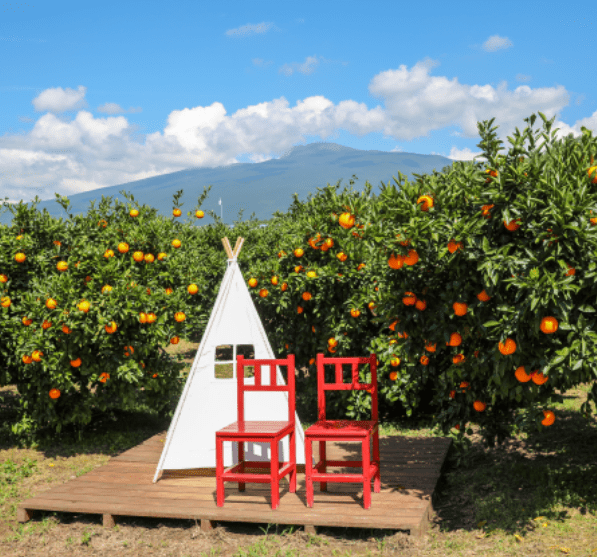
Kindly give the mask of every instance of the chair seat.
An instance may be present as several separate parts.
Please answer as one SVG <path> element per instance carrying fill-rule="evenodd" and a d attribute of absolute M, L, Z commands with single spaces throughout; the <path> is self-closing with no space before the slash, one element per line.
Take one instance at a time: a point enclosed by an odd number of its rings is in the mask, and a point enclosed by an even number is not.
<path fill-rule="evenodd" d="M 362 421 L 340 420 L 319 420 L 305 431 L 305 437 L 324 435 L 333 435 L 339 437 L 360 437 L 365 438 L 373 433 L 378 425 L 378 421 Z"/>
<path fill-rule="evenodd" d="M 242 427 L 237 421 L 216 432 L 216 436 L 223 434 L 227 437 L 238 437 L 247 440 L 254 436 L 260 438 L 269 437 L 274 438 L 287 431 L 292 431 L 294 425 L 289 421 L 244 421 Z"/>

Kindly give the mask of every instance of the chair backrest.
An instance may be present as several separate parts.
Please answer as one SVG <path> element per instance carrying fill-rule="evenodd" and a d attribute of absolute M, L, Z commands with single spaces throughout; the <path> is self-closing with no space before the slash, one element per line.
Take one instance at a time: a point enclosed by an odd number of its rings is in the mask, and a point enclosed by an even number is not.
<path fill-rule="evenodd" d="M 372 353 L 369 357 L 325 357 L 323 353 L 318 353 L 316 361 L 317 362 L 318 384 L 318 420 L 326 420 L 326 414 L 325 391 L 334 390 L 370 390 L 372 397 L 372 420 L 378 421 L 378 399 L 377 376 L 377 363 L 376 354 Z M 359 383 L 359 375 L 358 364 L 367 364 L 368 362 L 371 375 L 371 383 Z M 324 364 L 335 364 L 335 380 L 331 383 L 325 383 Z M 352 383 L 343 383 L 342 364 L 351 364 L 352 368 Z"/>
<path fill-rule="evenodd" d="M 237 355 L 237 397 L 238 419 L 239 423 L 244 422 L 244 392 L 249 391 L 288 391 L 289 411 L 289 416 L 288 421 L 295 423 L 295 355 L 290 353 L 286 359 L 248 359 L 241 355 Z M 287 366 L 287 385 L 277 385 L 277 365 Z M 244 382 L 244 366 L 254 366 L 254 377 L 255 381 L 254 385 L 246 385 Z M 262 385 L 262 365 L 270 366 L 270 381 L 269 385 Z"/>

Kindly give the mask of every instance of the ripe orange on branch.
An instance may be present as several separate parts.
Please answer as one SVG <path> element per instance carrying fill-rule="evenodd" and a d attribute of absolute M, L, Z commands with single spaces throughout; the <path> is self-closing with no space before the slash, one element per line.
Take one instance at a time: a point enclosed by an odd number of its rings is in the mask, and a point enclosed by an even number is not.
<path fill-rule="evenodd" d="M 511 338 L 507 338 L 505 343 L 499 342 L 498 345 L 499 351 L 504 355 L 509 355 L 513 354 L 516 350 L 516 342 L 512 339 Z"/>
<path fill-rule="evenodd" d="M 342 213 L 339 219 L 339 224 L 345 229 L 349 229 L 353 227 L 355 222 L 355 217 L 346 211 L 345 213 Z"/>
<path fill-rule="evenodd" d="M 558 322 L 556 318 L 549 316 L 551 317 L 546 317 L 542 319 L 540 326 L 541 331 L 546 334 L 550 334 L 555 333 L 558 329 Z"/>

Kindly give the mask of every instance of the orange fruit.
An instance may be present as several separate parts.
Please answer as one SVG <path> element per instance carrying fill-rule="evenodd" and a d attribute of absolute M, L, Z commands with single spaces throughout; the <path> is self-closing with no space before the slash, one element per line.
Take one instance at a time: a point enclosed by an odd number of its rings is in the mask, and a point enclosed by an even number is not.
<path fill-rule="evenodd" d="M 200 210 L 197 210 L 195 214 L 196 217 L 199 218 L 203 218 L 204 216 L 204 212 Z"/>
<path fill-rule="evenodd" d="M 124 347 L 125 357 L 127 357 L 133 354 L 134 352 L 134 348 L 131 346 L 126 346 Z M 129 352 L 130 350 L 130 354 Z"/>
<path fill-rule="evenodd" d="M 486 302 L 490 300 L 490 298 L 486 291 L 484 289 L 481 293 L 477 294 L 477 297 L 480 301 L 485 302 Z"/>
<path fill-rule="evenodd" d="M 422 300 L 418 299 L 415 304 L 415 306 L 418 310 L 423 311 L 426 309 L 427 305 L 425 300 Z"/>
<path fill-rule="evenodd" d="M 259 292 L 260 297 L 264 298 L 267 297 L 268 294 L 268 290 L 264 288 L 261 288 Z"/>
<path fill-rule="evenodd" d="M 51 327 L 52 325 L 52 323 L 47 321 L 48 320 L 44 320 L 43 325 L 42 323 L 42 328 L 45 330 Z"/>
<path fill-rule="evenodd" d="M 132 217 L 137 217 L 139 215 L 139 211 L 136 209 L 132 209 L 129 214 Z"/>
<path fill-rule="evenodd" d="M 147 321 L 147 317 L 146 313 L 142 312 L 140 312 L 139 315 L 139 319 L 141 323 L 146 323 Z"/>
<path fill-rule="evenodd" d="M 360 314 L 360 310 L 354 308 L 352 309 L 351 309 L 350 313 L 352 317 L 357 318 Z"/>
<path fill-rule="evenodd" d="M 347 212 L 341 214 L 338 221 L 340 225 L 341 226 L 345 229 L 349 229 L 353 227 L 355 222 L 355 217 L 349 213 Z"/>
<path fill-rule="evenodd" d="M 393 371 L 389 374 L 390 380 L 394 381 L 396 380 L 398 376 L 397 372 Z"/>
<path fill-rule="evenodd" d="M 70 360 L 70 365 L 73 367 L 77 368 L 78 367 L 82 364 L 82 361 L 80 357 L 76 359 L 71 361 Z"/>
<path fill-rule="evenodd" d="M 486 404 L 482 402 L 477 400 L 473 404 L 474 409 L 479 412 L 483 412 L 485 410 L 486 406 Z"/>
<path fill-rule="evenodd" d="M 396 357 L 393 357 L 390 362 L 393 367 L 397 367 L 401 362 L 400 358 Z"/>
<path fill-rule="evenodd" d="M 64 261 L 60 261 L 62 262 L 58 262 L 57 267 L 58 270 L 62 272 L 66 271 L 68 268 L 68 263 Z"/>
<path fill-rule="evenodd" d="M 177 239 L 174 239 L 171 244 L 174 248 L 180 248 L 181 246 L 181 241 Z"/>
<path fill-rule="evenodd" d="M 467 313 L 467 309 L 468 307 L 466 303 L 454 302 L 453 307 L 455 315 L 459 316 L 463 316 Z"/>
<path fill-rule="evenodd" d="M 453 239 L 449 241 L 447 246 L 450 253 L 453 253 L 458 249 L 462 250 L 463 246 L 463 242 L 455 242 Z"/>
<path fill-rule="evenodd" d="M 311 293 L 308 292 L 304 292 L 302 295 L 303 300 L 308 301 L 312 298 L 312 297 Z"/>
<path fill-rule="evenodd" d="M 549 316 L 551 317 L 546 317 L 542 319 L 540 326 L 541 331 L 546 334 L 550 334 L 555 333 L 558 329 L 558 322 L 556 318 Z"/>
<path fill-rule="evenodd" d="M 110 376 L 108 373 L 104 372 L 100 374 L 99 379 L 100 382 L 104 383 L 108 380 Z"/>
<path fill-rule="evenodd" d="M 281 290 L 284 291 L 286 291 L 288 286 L 286 282 L 284 282 L 281 286 Z"/>
<path fill-rule="evenodd" d="M 66 334 L 70 334 L 72 331 L 68 326 L 64 325 L 63 324 L 62 331 Z"/>
<path fill-rule="evenodd" d="M 118 244 L 118 248 L 117 248 L 120 253 L 127 253 L 129 250 L 129 246 L 127 243 L 123 242 L 122 242 Z"/>
<path fill-rule="evenodd" d="M 343 262 L 346 261 L 347 257 L 347 256 L 344 252 L 340 252 L 337 254 L 337 258 L 341 261 Z"/>
<path fill-rule="evenodd" d="M 395 256 L 397 255 L 392 254 L 388 260 L 388 264 L 391 268 L 396 269 L 401 269 L 404 264 L 404 257 L 400 255 Z"/>
<path fill-rule="evenodd" d="M 110 324 L 105 326 L 105 329 L 108 334 L 111 334 L 117 331 L 117 325 L 113 320 Z"/>
<path fill-rule="evenodd" d="M 453 358 L 453 363 L 457 365 L 465 361 L 466 357 L 462 354 L 456 354 Z"/>
<path fill-rule="evenodd" d="M 196 284 L 192 284 L 187 287 L 189 294 L 193 295 L 197 294 L 198 290 L 198 286 Z"/>
<path fill-rule="evenodd" d="M 518 229 L 521 225 L 517 223 L 520 222 L 520 219 L 516 219 L 516 221 L 512 220 L 514 221 L 507 222 L 504 220 L 503 222 L 506 229 L 510 231 L 514 231 Z"/>
<path fill-rule="evenodd" d="M 436 351 L 437 343 L 436 343 L 432 345 L 430 343 L 426 343 L 425 347 L 425 351 L 426 350 L 430 352 L 434 352 Z"/>
<path fill-rule="evenodd" d="M 152 312 L 148 313 L 147 313 L 146 319 L 147 317 L 147 323 L 151 323 L 155 322 L 157 318 L 155 314 Z"/>
<path fill-rule="evenodd" d="M 50 398 L 55 399 L 59 398 L 61 394 L 60 390 L 55 388 L 54 388 L 50 390 L 49 393 Z"/>
<path fill-rule="evenodd" d="M 110 249 L 109 249 L 103 254 L 104 258 L 114 257 L 114 251 Z"/>
<path fill-rule="evenodd" d="M 405 294 L 402 300 L 405 306 L 412 306 L 416 304 L 417 300 L 416 296 L 414 293 L 410 292 L 405 292 Z"/>
<path fill-rule="evenodd" d="M 11 303 L 11 301 L 10 297 L 5 296 L 0 299 L 0 305 L 3 307 L 10 307 Z"/>
<path fill-rule="evenodd" d="M 430 361 L 428 356 L 424 355 L 423 354 L 420 358 L 420 363 L 425 366 L 428 365 L 429 361 Z"/>
<path fill-rule="evenodd" d="M 293 253 L 294 253 L 295 257 L 301 258 L 304 254 L 304 250 L 301 248 L 296 248 Z"/>
<path fill-rule="evenodd" d="M 457 332 L 455 332 L 451 334 L 449 342 L 445 344 L 447 345 L 452 346 L 458 346 L 462 343 L 462 339 L 461 335 Z"/>
<path fill-rule="evenodd" d="M 48 309 L 55 309 L 57 304 L 56 300 L 49 298 L 46 302 L 46 304 L 45 304 Z"/>
<path fill-rule="evenodd" d="M 41 357 L 43 356 L 43 352 L 39 350 L 35 350 L 32 354 L 32 359 L 37 362 L 41 361 Z"/>
<path fill-rule="evenodd" d="M 184 312 L 177 312 L 174 317 L 177 322 L 181 322 L 185 320 L 186 318 L 186 314 L 185 316 Z"/>
<path fill-rule="evenodd" d="M 316 278 L 317 276 L 316 272 L 314 271 L 309 271 L 307 274 L 308 277 L 311 278 Z"/>
<path fill-rule="evenodd" d="M 328 340 L 328 345 L 332 347 L 333 347 L 337 346 L 338 342 L 334 337 L 330 337 Z"/>
<path fill-rule="evenodd" d="M 179 343 L 179 339 L 180 340 L 178 336 L 175 336 L 171 338 L 170 343 L 174 345 Z"/>
<path fill-rule="evenodd" d="M 544 418 L 541 423 L 545 426 L 549 426 L 553 424 L 555 420 L 555 414 L 551 411 L 547 411 L 543 410 Z"/>
<path fill-rule="evenodd" d="M 449 397 L 452 399 L 456 398 L 455 397 L 456 392 L 455 390 L 451 390 L 449 394 Z"/>
<path fill-rule="evenodd" d="M 2 283 L 6 283 L 8 281 L 8 277 L 4 274 L 0 274 L 0 282 Z"/>
<path fill-rule="evenodd" d="M 26 260 L 26 256 L 24 253 L 20 252 L 15 255 L 15 260 L 19 263 L 21 263 L 25 261 Z"/>
<path fill-rule="evenodd" d="M 173 216 L 176 217 L 180 217 L 182 213 L 180 209 L 177 208 L 173 210 Z"/>
<path fill-rule="evenodd" d="M 275 286 L 276 285 L 278 284 L 279 280 L 277 276 L 273 276 L 271 279 L 271 284 Z"/>
<path fill-rule="evenodd" d="M 516 342 L 512 339 L 511 338 L 507 338 L 505 343 L 499 342 L 498 345 L 499 351 L 504 355 L 509 355 L 513 354 L 516 350 Z"/>
<path fill-rule="evenodd" d="M 139 251 L 135 251 L 133 255 L 133 259 L 137 262 L 139 262 L 143 261 L 144 257 L 144 256 L 143 252 Z"/>
<path fill-rule="evenodd" d="M 531 375 L 527 374 L 525 370 L 524 366 L 521 366 L 516 369 L 515 376 L 517 380 L 524 383 L 527 382 L 531 379 Z"/>
<path fill-rule="evenodd" d="M 422 211 L 426 212 L 431 208 L 434 206 L 434 201 L 431 195 L 424 195 L 419 197 L 417 201 L 417 205 L 421 203 L 423 203 L 421 207 Z"/>
<path fill-rule="evenodd" d="M 404 263 L 410 266 L 414 265 L 415 264 L 419 261 L 419 257 L 418 253 L 414 250 L 409 250 L 407 255 L 404 259 Z"/>
<path fill-rule="evenodd" d="M 531 374 L 531 378 L 534 383 L 538 385 L 542 385 L 548 381 L 548 377 L 544 376 L 545 375 L 537 370 Z"/>
<path fill-rule="evenodd" d="M 254 287 L 257 286 L 258 282 L 256 278 L 250 278 L 248 282 L 248 283 L 250 287 Z"/>
<path fill-rule="evenodd" d="M 29 355 L 23 355 L 22 358 L 23 363 L 28 364 L 30 364 L 32 361 L 32 357 Z"/>
<path fill-rule="evenodd" d="M 83 300 L 77 306 L 79 310 L 84 312 L 86 313 L 89 311 L 90 307 L 89 301 Z"/>
<path fill-rule="evenodd" d="M 102 293 L 108 292 L 112 291 L 112 287 L 109 285 L 104 285 L 102 288 Z"/>
<path fill-rule="evenodd" d="M 596 174 L 595 175 L 592 180 L 592 183 L 597 184 L 597 166 L 591 166 L 588 170 L 588 175 L 590 178 L 592 174 Z"/>

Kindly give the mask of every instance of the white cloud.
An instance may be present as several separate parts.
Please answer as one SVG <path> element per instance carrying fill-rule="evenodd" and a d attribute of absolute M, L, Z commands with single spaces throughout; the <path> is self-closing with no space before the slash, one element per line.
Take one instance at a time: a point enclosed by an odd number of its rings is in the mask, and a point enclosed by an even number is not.
<path fill-rule="evenodd" d="M 512 47 L 513 45 L 509 39 L 505 37 L 501 37 L 498 35 L 494 35 L 489 38 L 483 45 L 483 49 L 487 51 L 491 52 Z"/>
<path fill-rule="evenodd" d="M 236 158 L 249 152 L 254 163 L 280 156 L 308 136 L 320 136 L 324 142 L 336 138 L 340 129 L 359 137 L 378 132 L 398 142 L 427 137 L 433 131 L 457 126 L 452 136 L 480 139 L 476 122 L 495 118 L 494 125 L 506 151 L 510 146 L 507 136 L 526 127 L 525 118 L 541 110 L 549 119 L 567 106 L 570 96 L 563 86 L 534 88 L 524 84 L 510 91 L 505 81 L 496 87 L 486 84 L 460 84 L 458 79 L 429 75 L 440 63 L 428 58 L 409 68 L 405 66 L 381 72 L 370 80 L 368 91 L 381 102 L 371 110 L 365 103 L 347 99 L 336 104 L 321 95 L 310 96 L 292 105 L 282 96 L 228 114 L 222 102 L 171 111 L 164 130 L 137 138 L 138 126 L 130 123 L 124 114 L 139 112 L 141 108 L 124 109 L 117 103 L 107 102 L 96 109 L 97 117 L 85 109 L 86 86 L 70 89 L 54 88 L 45 90 L 32 101 L 36 112 L 43 112 L 30 132 L 0 136 L 0 198 L 30 201 L 37 193 L 43 199 L 54 199 L 54 192 L 70 195 L 194 167 L 215 167 L 239 162 Z M 596 113 L 571 125 L 556 120 L 554 128 L 559 127 L 558 137 L 581 134 L 581 125 L 597 131 Z M 295 72 L 312 73 L 324 59 L 313 56 L 298 64 L 285 64 L 280 70 L 290 76 Z M 480 153 L 446 144 L 447 156 L 454 160 L 471 160 Z M 246 25 L 230 32 L 232 36 L 261 32 L 271 24 Z M 505 40 L 492 37 L 484 44 L 505 45 Z M 67 119 L 62 112 L 77 111 L 75 119 Z M 534 130 L 542 127 L 539 117 Z M 256 59 L 254 65 L 264 65 L 263 61 Z"/>

